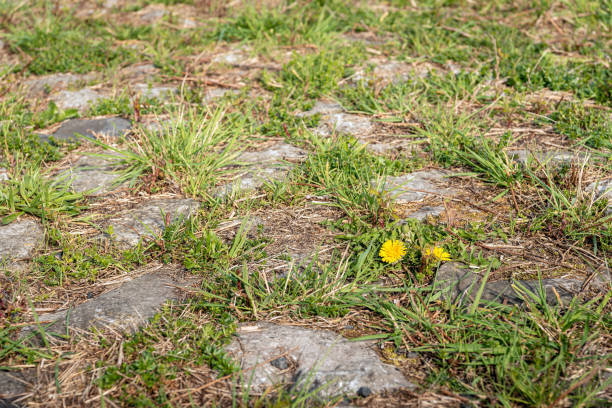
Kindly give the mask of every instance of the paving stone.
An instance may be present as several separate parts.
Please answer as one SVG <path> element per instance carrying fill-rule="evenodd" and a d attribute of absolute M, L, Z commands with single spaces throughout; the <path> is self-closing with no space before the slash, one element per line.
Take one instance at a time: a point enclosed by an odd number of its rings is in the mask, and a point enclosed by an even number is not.
<path fill-rule="evenodd" d="M 582 161 L 586 158 L 583 154 L 567 151 L 560 150 L 546 151 L 534 151 L 523 149 L 519 149 L 517 150 L 510 150 L 506 152 L 509 158 L 523 165 L 525 165 L 531 162 L 537 163 L 568 164 L 574 162 L 578 162 Z"/>
<path fill-rule="evenodd" d="M 165 228 L 168 222 L 172 223 L 182 218 L 187 218 L 194 214 L 199 208 L 201 204 L 197 201 L 192 199 L 188 199 L 166 198 L 168 199 L 156 199 L 145 202 L 132 209 L 123 212 L 107 221 L 107 225 L 112 226 L 113 233 L 112 240 L 122 247 L 132 247 L 137 245 L 139 241 L 155 235 L 159 235 Z"/>
<path fill-rule="evenodd" d="M 241 368 L 245 370 L 260 365 L 251 371 L 246 371 L 245 383 L 249 381 L 253 390 L 262 391 L 268 387 L 280 383 L 311 389 L 322 387 L 318 392 L 320 396 L 327 397 L 344 394 L 356 394 L 361 387 L 368 387 L 373 394 L 402 388 L 413 389 L 414 385 L 407 381 L 397 368 L 382 363 L 374 351 L 368 347 L 367 342 L 352 342 L 330 331 L 309 329 L 295 326 L 288 326 L 257 322 L 259 323 L 244 324 L 238 329 L 237 336 L 226 349 L 240 364 Z M 272 363 L 283 353 L 288 353 L 284 357 L 295 365 L 292 371 Z M 273 362 L 260 364 L 269 360 Z"/>
<path fill-rule="evenodd" d="M 19 372 L 11 371 L 0 371 L 0 408 L 9 407 L 18 407 L 17 403 L 13 404 L 14 401 L 27 392 L 27 387 L 22 376 Z"/>
<path fill-rule="evenodd" d="M 420 65 L 418 66 L 399 61 L 390 61 L 378 58 L 368 61 L 368 65 L 373 66 L 373 70 L 369 71 L 365 68 L 357 70 L 351 78 L 352 83 L 356 83 L 363 81 L 374 80 L 378 84 L 383 84 L 396 83 L 415 78 L 425 78 L 433 68 L 428 65 Z"/>
<path fill-rule="evenodd" d="M 133 332 L 146 323 L 157 313 L 163 304 L 170 300 L 178 300 L 181 296 L 181 292 L 174 286 L 185 286 L 187 282 L 176 277 L 177 267 L 165 266 L 159 269 L 134 278 L 109 291 L 69 309 L 53 313 L 39 315 L 39 322 L 43 324 L 52 323 L 44 329 L 48 333 L 66 333 L 66 321 L 68 321 L 68 326 L 73 329 L 87 330 L 92 327 L 100 328 L 109 327 L 123 331 Z"/>
<path fill-rule="evenodd" d="M 116 138 L 125 134 L 131 127 L 131 121 L 118 117 L 109 117 L 111 118 L 89 119 L 72 119 L 65 122 L 52 134 L 53 138 L 59 141 L 75 141 L 81 139 L 79 136 L 80 135 L 90 138 L 95 138 L 99 136 L 107 138 Z M 49 140 L 50 136 L 41 135 L 41 139 L 45 141 Z"/>
<path fill-rule="evenodd" d="M 176 94 L 179 90 L 175 87 L 171 86 L 150 86 L 146 84 L 136 84 L 133 88 L 135 92 L 143 97 L 148 98 L 154 98 L 160 100 L 170 97 L 172 94 Z"/>
<path fill-rule="evenodd" d="M 50 98 L 52 99 L 60 110 L 76 109 L 81 112 L 86 110 L 96 102 L 104 97 L 104 96 L 91 89 L 85 88 L 77 91 L 62 91 L 55 94 Z"/>
<path fill-rule="evenodd" d="M 30 95 L 40 95 L 57 90 L 65 88 L 69 86 L 84 83 L 93 80 L 96 76 L 93 74 L 83 74 L 61 73 L 53 74 L 31 79 L 24 81 L 24 85 Z"/>
<path fill-rule="evenodd" d="M 245 170 L 245 172 L 232 182 L 221 186 L 215 192 L 215 197 L 222 197 L 234 193 L 256 189 L 262 186 L 267 181 L 279 180 L 285 177 L 288 173 L 292 166 L 292 162 L 298 162 L 304 160 L 308 154 L 305 151 L 288 144 L 282 143 L 264 150 L 255 152 L 243 152 L 236 160 L 237 163 L 245 163 L 251 166 Z"/>
<path fill-rule="evenodd" d="M 222 97 L 228 93 L 232 93 L 237 94 L 239 91 L 235 89 L 223 88 L 212 88 L 207 90 L 203 98 L 205 102 L 210 102 L 216 99 L 218 99 Z"/>
<path fill-rule="evenodd" d="M 216 55 L 212 58 L 212 63 L 231 65 L 237 66 L 240 65 L 248 65 L 256 61 L 254 58 L 250 58 L 248 54 L 248 50 L 239 48 L 226 52 L 220 53 Z"/>
<path fill-rule="evenodd" d="M 441 265 L 436 275 L 436 287 L 445 293 L 446 298 L 455 301 L 460 300 L 465 303 L 472 303 L 479 289 L 483 276 L 456 262 L 448 262 Z M 546 293 L 547 303 L 552 304 L 558 304 L 556 293 L 564 305 L 568 304 L 581 287 L 583 281 L 567 278 L 541 279 Z M 521 305 L 523 300 L 512 287 L 513 281 L 502 281 L 486 282 L 481 298 L 482 300 L 493 301 L 513 305 Z M 514 282 L 523 286 L 533 293 L 539 293 L 539 280 L 522 280 Z"/>
<path fill-rule="evenodd" d="M 451 196 L 459 192 L 456 189 L 452 188 L 447 178 L 448 173 L 438 170 L 423 170 L 395 177 L 388 177 L 382 181 L 372 181 L 372 186 L 380 192 L 390 197 L 395 204 L 404 204 L 423 201 L 426 198 L 433 196 Z"/>
<path fill-rule="evenodd" d="M 586 187 L 585 191 L 591 193 L 589 192 L 594 192 L 595 199 L 604 198 L 608 200 L 607 215 L 612 214 L 612 177 L 611 179 L 603 180 L 592 183 Z"/>
<path fill-rule="evenodd" d="M 43 229 L 39 223 L 33 220 L 24 219 L 15 221 L 7 225 L 0 226 L 0 259 L 2 262 L 9 261 L 18 261 L 30 259 L 32 254 L 35 249 L 43 244 L 44 233 Z"/>
<path fill-rule="evenodd" d="M 409 214 L 404 218 L 409 219 L 414 219 L 419 221 L 423 221 L 430 217 L 436 217 L 444 212 L 445 208 L 440 206 L 424 206 L 414 212 Z"/>
<path fill-rule="evenodd" d="M 338 103 L 333 101 L 317 101 L 313 107 L 309 110 L 304 112 L 299 112 L 294 116 L 301 117 L 308 117 L 312 116 L 316 114 L 326 115 L 338 113 L 342 113 L 344 110 L 342 106 Z"/>
<path fill-rule="evenodd" d="M 72 165 L 68 171 L 60 173 L 58 176 L 72 180 L 71 187 L 73 191 L 80 193 L 88 192 L 88 195 L 95 196 L 101 196 L 106 194 L 112 190 L 113 185 L 118 177 L 116 164 L 112 160 L 99 157 L 86 155 L 81 157 Z"/>
<path fill-rule="evenodd" d="M 368 117 L 353 114 L 343 113 L 334 113 L 321 118 L 321 123 L 314 132 L 321 136 L 330 136 L 334 131 L 337 133 L 348 134 L 358 138 L 364 137 L 370 134 L 374 129 L 374 125 Z"/>

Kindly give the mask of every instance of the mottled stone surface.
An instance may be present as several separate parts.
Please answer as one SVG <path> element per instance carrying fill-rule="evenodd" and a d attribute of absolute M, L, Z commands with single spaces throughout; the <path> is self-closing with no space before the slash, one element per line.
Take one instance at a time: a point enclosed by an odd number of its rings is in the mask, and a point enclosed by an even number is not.
<path fill-rule="evenodd" d="M 238 90 L 234 89 L 224 88 L 212 88 L 207 90 L 203 98 L 205 102 L 210 102 L 222 97 L 228 93 L 234 93 L 234 94 L 238 93 Z"/>
<path fill-rule="evenodd" d="M 87 74 L 57 73 L 43 76 L 27 80 L 23 83 L 30 95 L 39 95 L 65 88 L 69 86 L 84 83 L 95 78 L 95 75 L 91 74 Z"/>
<path fill-rule="evenodd" d="M 34 250 L 43 244 L 44 232 L 40 224 L 33 220 L 26 219 L 15 221 L 7 225 L 0 226 L 0 259 L 3 261 L 17 261 L 30 259 Z"/>
<path fill-rule="evenodd" d="M 192 215 L 199 209 L 200 205 L 198 201 L 191 199 L 183 199 L 170 198 L 166 199 L 158 199 L 146 201 L 134 208 L 123 212 L 107 221 L 107 225 L 111 226 L 113 231 L 111 239 L 119 245 L 123 247 L 131 247 L 136 246 L 141 239 L 161 234 L 169 222 L 170 224 L 178 220 L 187 218 Z"/>
<path fill-rule="evenodd" d="M 393 177 L 388 177 L 384 180 L 372 181 L 372 187 L 391 198 L 393 202 L 400 204 L 404 204 L 421 201 L 431 196 L 452 196 L 458 192 L 451 186 L 447 178 L 448 174 L 439 170 L 424 170 Z"/>
<path fill-rule="evenodd" d="M 430 217 L 436 217 L 444 212 L 445 208 L 440 206 L 424 206 L 416 211 L 409 214 L 404 218 L 409 219 L 415 219 L 419 221 L 423 221 Z"/>
<path fill-rule="evenodd" d="M 324 330 L 316 330 L 293 326 L 276 325 L 269 323 L 243 324 L 237 332 L 237 336 L 226 349 L 239 362 L 242 369 L 246 370 L 259 364 L 253 371 L 247 371 L 244 382 L 251 381 L 252 389 L 261 391 L 272 385 L 283 383 L 310 389 L 321 387 L 318 391 L 320 395 L 328 397 L 343 394 L 356 394 L 361 387 L 367 386 L 375 393 L 402 388 L 413 389 L 414 385 L 407 381 L 397 368 L 382 363 L 374 351 L 364 342 L 352 342 L 330 331 Z M 284 357 L 286 365 L 278 359 Z"/>
<path fill-rule="evenodd" d="M 307 153 L 303 150 L 285 143 L 281 143 L 267 149 L 255 152 L 243 152 L 236 160 L 237 163 L 246 164 L 245 170 L 237 176 L 234 181 L 221 186 L 216 190 L 215 195 L 221 197 L 242 191 L 252 190 L 261 187 L 267 181 L 279 180 L 285 177 L 292 166 L 292 162 L 298 162 L 306 159 Z"/>
<path fill-rule="evenodd" d="M 155 271 L 134 278 L 113 289 L 85 302 L 63 311 L 40 315 L 38 321 L 42 324 L 53 323 L 45 329 L 47 333 L 66 333 L 66 320 L 69 327 L 84 330 L 94 327 L 101 328 L 110 327 L 124 331 L 134 331 L 144 324 L 157 313 L 162 305 L 169 300 L 178 300 L 182 293 L 174 286 L 184 286 L 186 282 L 175 277 L 177 268 L 166 266 Z"/>
<path fill-rule="evenodd" d="M 158 73 L 160 71 L 152 64 L 138 64 L 131 66 L 127 67 L 121 70 L 121 75 L 125 78 L 133 79 L 136 78 L 149 78 Z"/>
<path fill-rule="evenodd" d="M 136 84 L 133 88 L 136 93 L 145 98 L 149 98 L 162 99 L 171 97 L 172 94 L 176 94 L 179 90 L 175 87 L 171 86 L 150 86 L 146 84 Z"/>
<path fill-rule="evenodd" d="M 86 155 L 79 158 L 73 163 L 68 171 L 60 173 L 58 177 L 64 177 L 72 181 L 71 187 L 73 191 L 94 196 L 100 196 L 110 192 L 119 175 L 116 173 L 117 167 L 112 160 L 100 157 Z"/>
<path fill-rule="evenodd" d="M 333 101 L 317 101 L 313 107 L 309 110 L 304 112 L 299 112 L 294 116 L 301 117 L 308 117 L 312 116 L 316 114 L 326 115 L 338 113 L 342 113 L 344 110 L 342 106 L 338 103 Z"/>
<path fill-rule="evenodd" d="M 481 285 L 482 275 L 474 272 L 461 264 L 454 262 L 447 262 L 440 267 L 435 278 L 437 288 L 445 292 L 446 298 L 455 301 L 461 301 L 468 304 L 474 300 Z M 514 305 L 519 305 L 523 303 L 523 299 L 513 287 L 513 284 L 524 287 L 532 293 L 539 294 L 539 280 L 525 280 L 512 282 L 502 281 L 486 282 L 481 298 L 483 300 Z M 555 278 L 553 279 L 542 279 L 541 283 L 545 290 L 547 302 L 551 304 L 558 304 L 557 293 L 564 306 L 568 304 L 581 287 L 582 281 L 569 278 Z M 531 301 L 531 297 L 525 296 Z"/>
<path fill-rule="evenodd" d="M 521 164 L 525 165 L 532 162 L 537 163 L 568 164 L 574 162 L 584 161 L 587 158 L 582 154 L 574 152 L 560 150 L 546 151 L 532 151 L 524 149 L 520 149 L 518 150 L 510 150 L 506 152 L 509 158 Z"/>
<path fill-rule="evenodd" d="M 0 181 L 5 181 L 9 179 L 9 175 L 7 169 L 3 168 L 0 168 Z"/>
<path fill-rule="evenodd" d="M 217 54 L 212 58 L 212 62 L 215 63 L 230 65 L 246 65 L 253 62 L 249 57 L 247 50 L 238 48 L 233 50 Z"/>
<path fill-rule="evenodd" d="M 373 79 L 378 85 L 392 83 L 396 83 L 408 80 L 412 78 L 422 78 L 427 76 L 432 68 L 428 65 L 412 65 L 405 62 L 397 61 L 391 61 L 378 58 L 369 61 L 368 64 L 373 68 L 369 69 L 358 69 L 351 78 L 353 83 Z"/>
<path fill-rule="evenodd" d="M 59 108 L 63 110 L 72 109 L 76 109 L 82 112 L 86 110 L 104 96 L 91 89 L 85 88 L 77 91 L 61 91 L 51 97 L 51 98 Z"/>
<path fill-rule="evenodd" d="M 16 399 L 21 395 L 26 393 L 27 391 L 26 383 L 19 372 L 11 371 L 0 371 L 0 408 L 11 407 L 10 403 Z M 11 405 L 15 407 L 19 405 Z"/>
<path fill-rule="evenodd" d="M 116 138 L 125 134 L 131 127 L 131 121 L 118 117 L 109 117 L 111 118 L 89 119 L 72 119 L 65 122 L 51 135 L 55 140 L 62 141 L 75 141 L 81 139 L 79 135 L 94 139 L 98 136 L 106 138 Z M 41 140 L 49 140 L 49 136 L 41 136 Z"/>
<path fill-rule="evenodd" d="M 364 137 L 370 134 L 374 129 L 374 125 L 368 117 L 353 114 L 343 113 L 335 113 L 321 117 L 321 123 L 314 132 L 322 136 L 330 136 L 333 132 L 351 135 L 357 138 Z"/>

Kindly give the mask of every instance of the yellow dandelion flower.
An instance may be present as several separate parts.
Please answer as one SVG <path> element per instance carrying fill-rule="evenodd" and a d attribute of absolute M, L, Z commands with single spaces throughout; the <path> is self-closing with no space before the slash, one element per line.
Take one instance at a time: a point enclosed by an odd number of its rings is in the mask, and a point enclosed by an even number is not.
<path fill-rule="evenodd" d="M 384 242 L 379 252 L 379 256 L 381 257 L 383 262 L 388 263 L 394 263 L 401 259 L 406 253 L 406 248 L 404 243 L 398 240 L 388 240 Z"/>
<path fill-rule="evenodd" d="M 442 247 L 435 246 L 432 248 L 427 248 L 423 254 L 427 257 L 433 257 L 440 261 L 448 261 L 451 259 L 449 253 L 445 251 Z"/>

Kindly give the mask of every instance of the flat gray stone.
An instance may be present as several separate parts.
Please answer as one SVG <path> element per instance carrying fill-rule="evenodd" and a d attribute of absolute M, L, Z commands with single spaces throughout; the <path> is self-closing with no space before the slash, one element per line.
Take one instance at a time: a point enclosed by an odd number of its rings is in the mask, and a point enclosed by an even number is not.
<path fill-rule="evenodd" d="M 80 84 L 90 81 L 96 77 L 92 74 L 57 73 L 27 80 L 23 83 L 30 95 L 39 95 L 65 88 L 69 86 Z"/>
<path fill-rule="evenodd" d="M 298 162 L 303 161 L 308 154 L 303 150 L 285 143 L 281 143 L 264 150 L 255 152 L 243 152 L 236 160 L 237 163 L 246 164 L 245 171 L 232 182 L 218 187 L 215 192 L 215 197 L 222 197 L 236 193 L 257 189 L 262 186 L 267 182 L 284 179 L 293 166 L 292 162 Z"/>
<path fill-rule="evenodd" d="M 44 232 L 40 224 L 33 220 L 25 219 L 15 221 L 7 225 L 0 226 L 0 259 L 2 262 L 9 261 L 18 261 L 30 259 L 34 250 L 43 244 Z"/>
<path fill-rule="evenodd" d="M 211 102 L 215 100 L 220 98 L 229 93 L 237 94 L 239 91 L 235 89 L 223 88 L 212 88 L 207 90 L 203 98 L 205 102 Z"/>
<path fill-rule="evenodd" d="M 607 215 L 612 214 L 612 178 L 598 181 L 592 183 L 586 187 L 585 192 L 593 193 L 596 200 L 604 198 L 608 200 Z"/>
<path fill-rule="evenodd" d="M 456 262 L 446 262 L 440 266 L 435 279 L 437 289 L 445 292 L 445 298 L 454 301 L 461 301 L 468 304 L 472 303 L 481 285 L 482 275 L 478 274 Z M 564 305 L 568 304 L 580 289 L 583 281 L 567 278 L 554 278 L 552 279 L 542 279 L 541 283 L 546 293 L 546 299 L 549 304 L 559 304 L 555 291 Z M 481 298 L 483 300 L 513 305 L 520 305 L 524 303 L 523 298 L 514 290 L 512 281 L 486 282 Z M 521 280 L 513 283 L 522 285 L 532 293 L 539 294 L 539 280 Z M 531 297 L 526 295 L 528 300 L 532 301 Z"/>
<path fill-rule="evenodd" d="M 92 327 L 100 328 L 109 327 L 123 331 L 133 332 L 146 323 L 157 313 L 163 304 L 170 300 L 178 300 L 181 296 L 181 292 L 174 286 L 184 286 L 186 282 L 173 276 L 178 270 L 173 267 L 166 266 L 160 269 L 132 279 L 111 290 L 85 302 L 63 311 L 39 315 L 39 322 L 43 324 L 52 323 L 44 329 L 48 333 L 66 334 L 66 321 L 69 328 L 87 330 Z"/>
<path fill-rule="evenodd" d="M 137 65 L 130 66 L 121 70 L 121 75 L 125 78 L 132 78 L 130 79 L 139 78 L 150 78 L 160 71 L 152 64 L 139 64 Z"/>
<path fill-rule="evenodd" d="M 321 124 L 315 129 L 315 133 L 321 136 L 329 136 L 334 132 L 344 134 L 348 134 L 358 138 L 364 137 L 370 134 L 374 129 L 374 125 L 368 117 L 353 114 L 343 113 L 334 113 L 321 118 Z"/>
<path fill-rule="evenodd" d="M 229 65 L 247 65 L 254 61 L 249 58 L 248 51 L 244 49 L 239 48 L 226 52 L 220 53 L 216 55 L 212 58 L 212 62 L 215 63 Z"/>
<path fill-rule="evenodd" d="M 407 215 L 405 219 L 414 219 L 419 221 L 423 221 L 430 217 L 436 217 L 443 213 L 446 208 L 439 206 L 434 207 L 430 206 L 423 206 L 416 211 Z"/>
<path fill-rule="evenodd" d="M 86 155 L 81 157 L 72 165 L 68 171 L 60 173 L 58 176 L 72 181 L 71 186 L 72 190 L 79 193 L 85 193 L 92 196 L 103 196 L 112 190 L 118 177 L 116 171 L 119 167 L 111 160 L 100 157 Z"/>
<path fill-rule="evenodd" d="M 361 387 L 366 386 L 374 393 L 394 390 L 402 388 L 413 389 L 414 385 L 407 380 L 397 368 L 382 363 L 379 358 L 366 342 L 352 342 L 330 331 L 309 329 L 295 326 L 288 326 L 257 322 L 259 323 L 244 324 L 238 329 L 236 337 L 226 349 L 240 364 L 241 368 L 245 370 L 244 381 L 246 387 L 249 382 L 253 390 L 261 391 L 273 385 L 284 384 L 311 389 L 319 388 L 318 393 L 322 398 L 345 394 L 354 395 Z M 285 360 L 293 363 L 291 369 L 284 369 L 285 365 L 276 363 L 283 353 Z M 248 370 L 258 365 L 254 370 Z"/>
<path fill-rule="evenodd" d="M 9 179 L 9 175 L 7 169 L 3 168 L 0 168 L 0 181 L 5 181 Z"/>
<path fill-rule="evenodd" d="M 95 91 L 87 88 L 76 91 L 62 91 L 50 97 L 61 110 L 76 109 L 81 112 L 85 111 L 97 101 L 103 98 L 103 96 Z"/>
<path fill-rule="evenodd" d="M 118 117 L 109 117 L 111 118 L 89 119 L 71 119 L 65 122 L 51 135 L 55 140 L 62 141 L 76 141 L 82 139 L 79 135 L 94 139 L 98 136 L 106 138 L 117 138 L 124 135 L 127 131 L 131 129 L 131 121 Z M 41 136 L 41 140 L 47 141 L 51 138 L 48 136 Z"/>
<path fill-rule="evenodd" d="M 369 61 L 367 65 L 372 65 L 373 69 L 369 72 L 366 68 L 357 70 L 351 77 L 351 82 L 356 83 L 363 81 L 372 80 L 378 84 L 385 85 L 391 83 L 397 83 L 409 80 L 415 78 L 425 78 L 433 68 L 428 65 L 422 65 L 416 66 L 400 61 L 385 61 L 377 58 Z"/>
<path fill-rule="evenodd" d="M 419 202 L 431 196 L 451 196 L 459 192 L 450 186 L 446 173 L 439 170 L 423 170 L 395 177 L 388 177 L 384 180 L 380 181 L 372 180 L 372 187 L 376 189 L 384 195 L 388 195 L 394 203 L 401 204 Z"/>
<path fill-rule="evenodd" d="M 151 98 L 160 100 L 163 99 L 168 98 L 172 95 L 177 93 L 178 89 L 176 87 L 168 86 L 150 86 L 146 84 L 136 84 L 133 88 L 137 94 L 145 98 Z"/>
<path fill-rule="evenodd" d="M 10 403 L 11 403 L 27 392 L 27 387 L 22 375 L 18 372 L 14 371 L 0 371 L 0 407 L 11 407 Z"/>
<path fill-rule="evenodd" d="M 294 116 L 301 117 L 308 117 L 313 116 L 316 114 L 326 115 L 340 113 L 344 111 L 343 107 L 339 103 L 332 101 L 317 101 L 313 107 L 309 110 L 304 112 L 299 112 Z"/>
<path fill-rule="evenodd" d="M 191 199 L 183 199 L 169 198 L 167 199 L 156 199 L 145 202 L 134 208 L 123 212 L 107 221 L 107 225 L 111 226 L 113 231 L 111 239 L 122 247 L 131 247 L 136 246 L 141 239 L 145 239 L 162 233 L 166 226 L 168 221 L 172 223 L 180 219 L 187 219 L 199 209 L 200 205 L 198 201 Z"/>
<path fill-rule="evenodd" d="M 253 152 L 243 152 L 237 159 L 238 162 L 244 162 L 252 164 L 256 164 L 276 162 L 287 161 L 302 161 L 306 158 L 307 154 L 304 150 L 301 149 L 286 143 L 281 143 L 264 150 Z"/>
<path fill-rule="evenodd" d="M 539 162 L 543 164 L 547 163 L 558 164 L 569 164 L 569 163 L 582 161 L 586 158 L 583 154 L 567 151 L 560 150 L 546 151 L 532 151 L 524 149 L 520 149 L 516 150 L 510 150 L 506 152 L 509 158 L 523 165 L 526 165 L 532 162 L 537 163 Z"/>

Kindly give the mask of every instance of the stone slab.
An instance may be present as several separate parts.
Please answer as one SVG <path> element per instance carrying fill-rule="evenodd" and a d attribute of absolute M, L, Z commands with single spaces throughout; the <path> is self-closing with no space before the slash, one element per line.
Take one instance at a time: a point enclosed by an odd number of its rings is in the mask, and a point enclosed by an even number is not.
<path fill-rule="evenodd" d="M 446 299 L 453 301 L 460 301 L 469 304 L 474 300 L 482 281 L 482 275 L 478 274 L 456 262 L 446 262 L 440 266 L 435 279 L 438 290 L 444 291 Z M 513 287 L 513 283 L 521 285 L 534 294 L 538 295 L 540 282 L 536 280 L 524 280 L 513 282 L 504 280 L 500 281 L 486 282 L 481 298 L 483 300 L 513 305 L 520 305 L 525 302 Z M 541 283 L 546 293 L 546 299 L 549 304 L 558 304 L 557 293 L 564 306 L 568 304 L 580 289 L 582 281 L 569 278 L 554 278 L 552 279 L 542 279 Z"/>
<path fill-rule="evenodd" d="M 118 166 L 111 160 L 101 157 L 85 155 L 79 158 L 73 163 L 68 171 L 60 173 L 58 177 L 65 177 L 72 181 L 71 186 L 72 190 L 79 193 L 85 193 L 91 196 L 102 196 L 110 192 L 113 188 L 116 181 L 119 176 L 116 171 Z"/>
<path fill-rule="evenodd" d="M 61 110 L 76 109 L 81 112 L 85 111 L 97 101 L 103 98 L 103 95 L 91 89 L 85 88 L 77 91 L 61 91 L 53 95 L 51 99 Z"/>
<path fill-rule="evenodd" d="M 150 86 L 146 84 L 137 84 L 133 86 L 134 91 L 142 97 L 156 99 L 160 100 L 171 97 L 171 95 L 175 94 L 179 91 L 176 87 L 172 86 Z"/>
<path fill-rule="evenodd" d="M 523 165 L 529 164 L 531 162 L 544 164 L 549 163 L 558 165 L 565 164 L 569 164 L 575 162 L 580 162 L 586 159 L 585 155 L 579 153 L 561 150 L 543 151 L 534 151 L 523 149 L 519 149 L 517 150 L 510 150 L 506 152 L 509 158 Z"/>
<path fill-rule="evenodd" d="M 167 301 L 177 300 L 183 295 L 175 286 L 184 286 L 186 282 L 175 277 L 177 268 L 166 266 L 154 271 L 134 278 L 109 291 L 69 309 L 53 313 L 39 315 L 39 323 L 44 324 L 52 323 L 44 330 L 49 333 L 65 334 L 67 326 L 73 329 L 87 330 L 93 327 L 100 328 L 111 327 L 122 331 L 133 332 L 150 320 Z"/>
<path fill-rule="evenodd" d="M 122 247 L 133 247 L 137 245 L 141 239 L 145 239 L 162 233 L 168 222 L 172 223 L 178 220 L 187 218 L 196 213 L 200 206 L 198 201 L 191 199 L 185 199 L 170 198 L 166 199 L 156 199 L 145 202 L 132 209 L 123 212 L 107 221 L 107 225 L 111 226 L 113 231 L 112 236 L 104 235 L 104 237 L 111 239 Z"/>
<path fill-rule="evenodd" d="M 451 187 L 447 177 L 448 173 L 435 169 L 433 170 L 424 170 L 406 174 L 401 176 L 392 177 L 388 177 L 384 180 L 378 181 L 376 180 L 372 181 L 372 187 L 381 193 L 389 196 L 394 203 L 403 204 L 418 202 L 432 196 L 451 196 L 459 192 Z"/>
<path fill-rule="evenodd" d="M 131 128 L 131 121 L 118 117 L 109 117 L 111 118 L 89 119 L 71 119 L 65 122 L 51 135 L 55 140 L 62 141 L 75 141 L 83 139 L 79 135 L 91 138 L 101 137 L 108 138 L 118 138 L 128 132 Z M 49 141 L 51 137 L 41 135 L 41 140 Z"/>
<path fill-rule="evenodd" d="M 612 214 L 612 178 L 598 181 L 590 184 L 586 187 L 585 192 L 593 193 L 596 200 L 599 199 L 604 198 L 608 200 L 607 215 Z"/>
<path fill-rule="evenodd" d="M 406 216 L 406 219 L 414 219 L 420 221 L 427 220 L 428 217 L 437 217 L 442 214 L 445 210 L 445 208 L 440 206 L 423 206 L 416 211 L 411 213 Z"/>
<path fill-rule="evenodd" d="M 344 111 L 343 107 L 339 103 L 332 101 L 317 101 L 313 107 L 309 110 L 304 112 L 299 112 L 294 116 L 301 117 L 308 117 L 313 116 L 316 114 L 327 115 L 341 113 Z"/>
<path fill-rule="evenodd" d="M 403 388 L 413 389 L 414 385 L 407 381 L 397 368 L 382 363 L 379 358 L 366 342 L 352 342 L 328 330 L 319 330 L 257 322 L 259 323 L 244 324 L 238 329 L 236 337 L 226 349 L 240 364 L 241 368 L 245 370 L 257 366 L 253 371 L 246 371 L 244 381 L 251 382 L 252 389 L 262 391 L 270 386 L 282 383 L 296 387 L 306 387 L 310 390 L 316 388 L 321 396 L 326 397 L 344 394 L 355 395 L 361 387 L 366 386 L 375 393 Z M 284 361 L 277 359 L 285 352 Z"/>
<path fill-rule="evenodd" d="M 35 249 L 43 244 L 44 236 L 44 232 L 42 226 L 36 221 L 28 219 L 14 221 L 8 225 L 0 226 L 0 258 L 2 262 L 7 261 L 18 261 L 30 259 Z"/>
<path fill-rule="evenodd" d="M 14 401 L 27 392 L 27 387 L 22 375 L 18 372 L 10 371 L 0 371 L 0 408 L 9 407 L 16 407 L 18 406 Z"/>
<path fill-rule="evenodd" d="M 372 133 L 375 127 L 372 121 L 368 118 L 369 117 L 346 113 L 336 113 L 324 116 L 321 120 L 322 123 L 315 129 L 315 133 L 321 136 L 325 137 L 330 135 L 334 132 L 338 133 L 351 135 L 357 138 L 362 138 Z"/>
<path fill-rule="evenodd" d="M 57 73 L 34 78 L 24 81 L 24 85 L 30 95 L 40 95 L 70 86 L 93 80 L 96 75 L 90 74 Z"/>

